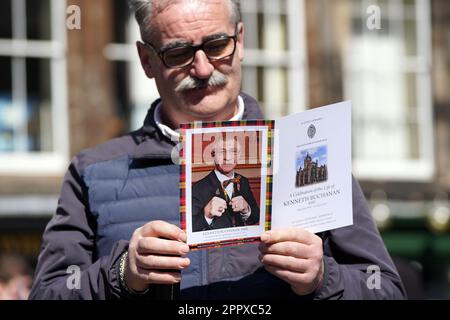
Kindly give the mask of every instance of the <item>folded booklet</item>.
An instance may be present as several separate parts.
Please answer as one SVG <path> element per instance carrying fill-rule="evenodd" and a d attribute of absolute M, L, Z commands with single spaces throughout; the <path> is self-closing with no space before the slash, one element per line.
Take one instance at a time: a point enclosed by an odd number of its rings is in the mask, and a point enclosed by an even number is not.
<path fill-rule="evenodd" d="M 199 249 L 259 241 L 259 237 L 267 230 L 292 227 L 300 227 L 316 233 L 353 224 L 352 199 L 351 153 L 351 101 L 313 109 L 274 120 L 260 120 L 189 123 L 181 126 L 181 150 L 180 199 L 181 225 L 187 236 L 187 244 L 193 249 Z"/>

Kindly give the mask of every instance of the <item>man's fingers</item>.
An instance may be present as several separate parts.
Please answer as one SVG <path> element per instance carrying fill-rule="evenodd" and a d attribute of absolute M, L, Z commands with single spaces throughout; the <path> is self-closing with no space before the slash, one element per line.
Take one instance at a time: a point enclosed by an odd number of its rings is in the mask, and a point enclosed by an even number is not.
<path fill-rule="evenodd" d="M 184 255 L 188 253 L 190 249 L 188 245 L 182 242 L 178 241 L 162 239 L 157 238 L 153 237 L 143 237 L 138 240 L 136 251 L 141 254 L 148 254 L 155 253 L 153 254 L 172 255 Z"/>
<path fill-rule="evenodd" d="M 227 207 L 227 203 L 225 201 L 222 203 L 223 202 L 215 204 L 215 208 L 218 209 L 225 209 Z"/>
<path fill-rule="evenodd" d="M 266 254 L 261 257 L 261 261 L 265 266 L 269 266 L 302 273 L 307 272 L 309 269 L 312 262 L 306 259 L 299 259 L 294 257 L 286 256 L 271 254 Z"/>
<path fill-rule="evenodd" d="M 267 265 L 265 268 L 268 272 L 274 275 L 292 285 L 292 284 L 299 283 L 309 283 L 311 280 L 311 275 L 307 273 L 299 273 L 277 267 Z"/>
<path fill-rule="evenodd" d="M 146 237 L 160 237 L 172 240 L 176 240 L 186 242 L 186 236 L 185 232 L 178 227 L 172 224 L 168 223 L 164 221 L 161 221 L 153 221 L 143 226 L 141 230 L 141 236 Z"/>
<path fill-rule="evenodd" d="M 248 204 L 242 196 L 238 196 L 231 199 L 229 204 L 230 204 L 234 212 L 238 212 L 247 211 Z"/>
<path fill-rule="evenodd" d="M 217 197 L 214 197 L 213 200 L 211 213 L 214 215 L 219 216 L 224 212 L 226 207 L 227 207 L 227 204 L 225 200 Z"/>
<path fill-rule="evenodd" d="M 127 283 L 137 290 L 142 289 L 142 283 L 174 284 L 181 281 L 181 275 L 179 271 L 190 265 L 190 259 L 181 257 L 189 251 L 189 247 L 185 244 L 186 238 L 186 233 L 176 226 L 163 221 L 153 221 L 137 229 L 130 240 L 128 261 L 129 265 L 127 279 Z"/>
<path fill-rule="evenodd" d="M 213 211 L 217 211 L 222 212 L 225 210 L 226 206 L 225 204 L 225 206 L 221 205 L 217 205 L 219 206 L 213 207 Z"/>
<path fill-rule="evenodd" d="M 275 254 L 294 257 L 299 258 L 308 258 L 310 250 L 311 250 L 309 246 L 302 243 L 297 242 L 287 241 L 288 242 L 283 242 L 271 244 L 268 244 L 261 242 L 259 246 L 260 253 L 269 254 Z"/>
<path fill-rule="evenodd" d="M 141 268 L 151 270 L 155 269 L 162 270 L 181 270 L 189 266 L 190 262 L 191 261 L 187 258 L 169 256 L 145 255 L 138 254 L 136 257 L 136 265 Z"/>
<path fill-rule="evenodd" d="M 238 197 L 233 197 L 231 200 L 231 204 L 235 204 L 242 203 L 245 201 L 243 197 L 241 196 L 236 196 Z"/>
<path fill-rule="evenodd" d="M 320 286 L 321 280 L 314 275 L 314 274 L 310 272 L 306 273 L 297 273 L 289 270 L 285 270 L 281 268 L 277 267 L 269 266 L 265 266 L 265 269 L 270 273 L 278 277 L 291 285 L 292 290 L 299 295 L 306 295 L 311 293 L 315 290 Z"/>
<path fill-rule="evenodd" d="M 214 197 L 213 199 L 213 203 L 218 206 L 222 206 L 226 207 L 227 204 L 225 200 L 221 198 L 217 197 Z"/>
<path fill-rule="evenodd" d="M 157 270 L 149 270 L 138 266 L 137 269 L 138 276 L 145 282 L 155 284 L 173 284 L 181 282 L 181 272 L 177 271 Z"/>
<path fill-rule="evenodd" d="M 287 228 L 283 229 L 277 229 L 265 232 L 261 237 L 261 241 L 267 244 L 271 244 L 280 242 L 289 241 L 297 242 L 309 245 L 314 243 L 316 239 L 314 234 L 304 229 L 300 228 Z"/>
<path fill-rule="evenodd" d="M 216 210 L 218 211 L 214 211 L 210 214 L 214 217 L 221 217 L 224 211 L 225 210 Z"/>

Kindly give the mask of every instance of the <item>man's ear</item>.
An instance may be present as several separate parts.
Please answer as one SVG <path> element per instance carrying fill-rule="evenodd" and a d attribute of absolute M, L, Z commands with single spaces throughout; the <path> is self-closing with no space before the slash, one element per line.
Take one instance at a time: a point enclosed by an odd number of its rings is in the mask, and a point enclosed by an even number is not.
<path fill-rule="evenodd" d="M 142 43 L 138 41 L 136 44 L 141 64 L 144 70 L 147 77 L 151 79 L 154 78 L 154 72 L 151 66 L 150 61 L 151 56 L 150 58 L 151 53 L 150 53 L 148 48 Z"/>
<path fill-rule="evenodd" d="M 244 35 L 245 37 L 244 28 L 244 24 L 241 22 L 239 22 L 238 25 L 238 30 L 237 37 L 238 37 L 237 41 L 238 53 L 240 61 L 243 61 L 244 57 Z"/>

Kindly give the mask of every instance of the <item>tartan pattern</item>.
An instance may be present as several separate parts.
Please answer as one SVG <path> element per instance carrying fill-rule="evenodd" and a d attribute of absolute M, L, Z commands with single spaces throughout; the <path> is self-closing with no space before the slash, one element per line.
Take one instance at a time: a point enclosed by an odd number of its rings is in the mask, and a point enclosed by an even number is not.
<path fill-rule="evenodd" d="M 260 237 L 250 237 L 246 238 L 242 238 L 225 240 L 213 242 L 209 242 L 191 245 L 190 246 L 191 251 L 205 249 L 217 248 L 242 244 L 254 243 L 259 242 Z"/>
<path fill-rule="evenodd" d="M 275 122 L 271 120 L 271 124 L 268 131 L 268 148 L 267 161 L 268 165 L 267 166 L 269 171 L 266 176 L 266 213 L 265 211 L 266 218 L 265 229 L 266 231 L 271 229 L 271 225 L 272 203 L 272 197 L 273 175 L 273 150 L 274 136 Z"/>
<path fill-rule="evenodd" d="M 228 127 L 251 126 L 266 126 L 270 129 L 274 129 L 274 120 L 241 120 L 239 121 L 223 121 L 207 122 L 203 122 L 199 121 L 190 123 L 182 124 L 180 126 L 181 131 L 181 135 L 185 134 L 185 129 L 206 128 L 215 128 Z"/>
<path fill-rule="evenodd" d="M 272 156 L 274 139 L 273 134 L 275 127 L 275 121 L 271 120 L 243 120 L 239 121 L 226 121 L 204 122 L 195 122 L 183 124 L 180 125 L 180 142 L 182 145 L 180 152 L 180 202 L 181 224 L 181 229 L 186 231 L 186 155 L 185 150 L 186 130 L 190 129 L 205 128 L 221 128 L 247 126 L 259 126 L 268 128 L 267 163 L 268 170 L 266 177 L 266 190 L 265 213 L 266 219 L 265 226 L 265 230 L 270 230 L 271 224 L 272 198 L 272 170 L 269 168 L 273 165 Z M 249 237 L 247 238 L 238 238 L 226 240 L 202 243 L 198 244 L 190 245 L 191 250 L 197 250 L 209 248 L 215 248 L 240 244 L 259 242 L 259 237 Z"/>
<path fill-rule="evenodd" d="M 185 231 L 186 229 L 186 160 L 184 151 L 186 131 L 185 129 L 181 127 L 180 134 L 180 138 L 179 143 L 181 143 L 181 150 L 179 151 L 180 167 L 180 214 L 181 212 L 180 228 Z"/>

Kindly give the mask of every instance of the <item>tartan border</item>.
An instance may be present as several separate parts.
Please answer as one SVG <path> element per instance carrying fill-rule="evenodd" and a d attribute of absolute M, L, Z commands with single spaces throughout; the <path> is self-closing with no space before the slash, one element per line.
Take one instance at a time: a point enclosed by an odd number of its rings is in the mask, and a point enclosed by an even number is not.
<path fill-rule="evenodd" d="M 186 232 L 186 170 L 185 147 L 184 149 L 185 142 L 186 130 L 181 127 L 180 134 L 180 138 L 179 143 L 181 144 L 181 148 L 179 152 L 180 166 L 180 176 L 179 180 L 180 186 L 179 184 L 180 190 L 180 215 L 181 213 L 180 228 Z"/>
<path fill-rule="evenodd" d="M 254 243 L 259 242 L 260 237 L 249 237 L 247 238 L 238 238 L 234 239 L 224 240 L 213 242 L 208 242 L 191 245 L 189 246 L 192 252 L 193 251 L 207 249 L 218 248 L 232 246 L 243 244 Z"/>
<path fill-rule="evenodd" d="M 272 124 L 268 131 L 268 140 L 267 169 L 270 170 L 270 174 L 267 172 L 266 181 L 266 221 L 265 230 L 267 231 L 271 229 L 272 205 L 272 198 L 273 176 L 273 150 L 275 123 L 273 120 Z"/>
<path fill-rule="evenodd" d="M 198 121 L 179 125 L 182 132 L 182 136 L 185 131 L 183 131 L 187 129 L 208 128 L 233 127 L 248 126 L 266 126 L 273 130 L 275 126 L 275 122 L 272 120 L 241 120 L 237 121 L 226 121 L 204 122 Z"/>
<path fill-rule="evenodd" d="M 186 131 L 190 129 L 213 128 L 223 128 L 249 126 L 259 126 L 268 128 L 267 155 L 266 195 L 265 204 L 265 231 L 270 230 L 271 226 L 272 204 L 272 196 L 273 174 L 271 168 L 273 164 L 273 145 L 274 139 L 275 121 L 271 120 L 242 120 L 238 121 L 226 121 L 204 122 L 193 122 L 180 125 L 180 142 L 182 147 L 180 151 L 180 183 L 180 225 L 182 230 L 186 231 L 186 154 L 185 149 Z M 198 250 L 210 248 L 216 248 L 242 244 L 249 243 L 259 242 L 260 237 L 249 237 L 247 238 L 237 238 L 212 242 L 208 242 L 190 245 L 191 250 Z"/>

